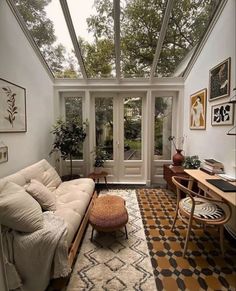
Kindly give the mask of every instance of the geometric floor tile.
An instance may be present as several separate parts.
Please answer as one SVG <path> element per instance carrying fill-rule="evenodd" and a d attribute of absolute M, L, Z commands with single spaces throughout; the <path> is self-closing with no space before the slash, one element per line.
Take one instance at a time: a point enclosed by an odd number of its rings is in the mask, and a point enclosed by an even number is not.
<path fill-rule="evenodd" d="M 231 244 L 225 238 L 225 253 L 223 257 L 220 250 L 218 230 L 214 227 L 209 227 L 205 232 L 199 226 L 194 226 L 194 231 L 191 231 L 191 237 L 185 259 L 182 256 L 186 232 L 186 228 L 182 221 L 177 220 L 174 232 L 170 231 L 175 212 L 176 200 L 176 195 L 171 191 L 164 189 L 137 189 L 137 196 L 145 230 L 146 237 L 157 287 L 157 290 L 171 290 L 169 291 L 179 290 L 236 290 L 236 247 Z"/>

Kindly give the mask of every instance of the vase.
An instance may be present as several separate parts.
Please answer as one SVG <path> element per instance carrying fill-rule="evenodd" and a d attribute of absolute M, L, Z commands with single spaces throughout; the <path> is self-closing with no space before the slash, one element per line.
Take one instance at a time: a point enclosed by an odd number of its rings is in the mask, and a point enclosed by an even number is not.
<path fill-rule="evenodd" d="M 176 153 L 174 154 L 172 158 L 173 162 L 173 165 L 176 166 L 181 166 L 184 160 L 184 157 L 181 152 L 183 151 L 180 149 L 176 149 Z"/>

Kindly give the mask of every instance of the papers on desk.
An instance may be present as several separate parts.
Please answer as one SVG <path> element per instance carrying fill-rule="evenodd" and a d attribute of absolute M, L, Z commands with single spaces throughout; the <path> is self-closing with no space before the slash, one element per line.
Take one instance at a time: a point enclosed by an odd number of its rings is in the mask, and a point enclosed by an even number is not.
<path fill-rule="evenodd" d="M 230 182 L 235 182 L 236 181 L 236 177 L 231 176 L 226 174 L 217 174 L 217 176 L 219 176 L 221 178 Z"/>

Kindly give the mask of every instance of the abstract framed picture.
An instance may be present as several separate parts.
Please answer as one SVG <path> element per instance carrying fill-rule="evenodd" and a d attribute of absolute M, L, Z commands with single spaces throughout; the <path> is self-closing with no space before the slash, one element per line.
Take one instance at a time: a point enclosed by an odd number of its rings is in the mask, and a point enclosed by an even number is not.
<path fill-rule="evenodd" d="M 213 105 L 211 109 L 212 109 L 211 116 L 211 122 L 212 126 L 219 125 L 231 125 L 233 124 L 234 116 L 234 108 L 233 103 L 223 103 L 221 104 Z"/>
<path fill-rule="evenodd" d="M 6 146 L 0 146 L 0 163 L 3 163 L 8 161 L 8 147 Z"/>
<path fill-rule="evenodd" d="M 195 93 L 190 96 L 190 129 L 205 129 L 206 127 L 206 107 L 207 89 L 205 88 Z"/>
<path fill-rule="evenodd" d="M 224 97 L 229 96 L 230 92 L 230 76 L 231 58 L 227 59 L 211 69 L 210 71 L 209 82 L 209 101 Z"/>
<path fill-rule="evenodd" d="M 27 128 L 26 117 L 26 90 L 22 87 L 0 78 L 0 132 L 26 132 Z"/>

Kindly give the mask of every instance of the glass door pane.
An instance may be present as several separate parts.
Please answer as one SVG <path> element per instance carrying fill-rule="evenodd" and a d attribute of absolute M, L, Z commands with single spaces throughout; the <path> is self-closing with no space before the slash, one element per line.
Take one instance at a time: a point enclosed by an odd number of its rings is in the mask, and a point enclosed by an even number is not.
<path fill-rule="evenodd" d="M 171 136 L 172 128 L 172 97 L 156 97 L 155 100 L 155 113 L 154 136 L 154 160 L 167 160 L 171 159 L 171 145 L 168 139 L 169 136 Z"/>
<path fill-rule="evenodd" d="M 104 150 L 105 150 L 108 155 L 110 160 L 114 159 L 113 158 L 113 98 L 111 97 L 106 98 L 102 97 L 96 97 L 95 100 L 95 117 L 96 139 L 96 146 L 100 146 Z"/>
<path fill-rule="evenodd" d="M 65 100 L 65 113 L 66 121 L 70 121 L 74 119 L 74 118 L 78 119 L 80 125 L 82 126 L 83 124 L 82 105 L 82 97 L 66 97 Z M 82 160 L 83 158 L 83 142 L 82 142 L 78 145 L 80 153 L 76 156 L 73 156 L 73 159 L 76 160 Z"/>
<path fill-rule="evenodd" d="M 142 102 L 142 98 L 140 97 L 127 97 L 129 98 L 124 98 L 124 160 L 141 160 L 142 158 Z"/>

